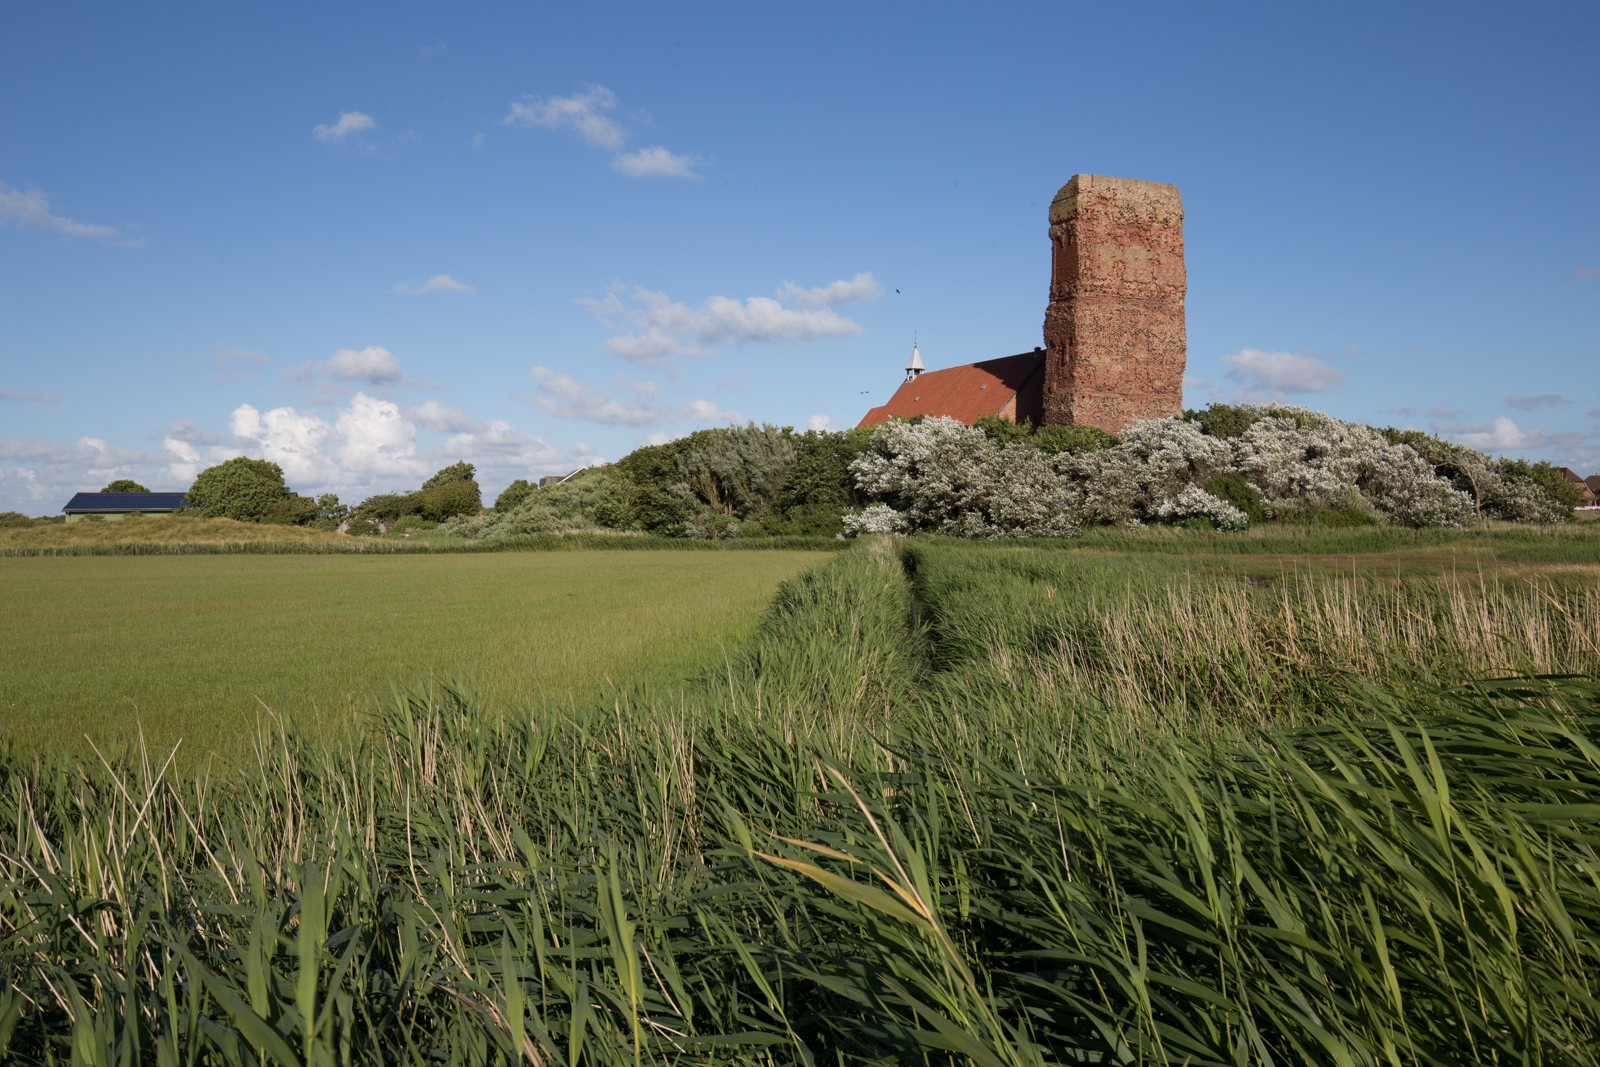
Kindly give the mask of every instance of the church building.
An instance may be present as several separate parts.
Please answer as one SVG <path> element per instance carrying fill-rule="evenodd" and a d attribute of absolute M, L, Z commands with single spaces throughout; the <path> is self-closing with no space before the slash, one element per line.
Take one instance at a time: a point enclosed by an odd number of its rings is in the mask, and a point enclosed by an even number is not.
<path fill-rule="evenodd" d="M 905 380 L 887 404 L 871 409 L 858 425 L 872 426 L 898 416 L 949 416 L 968 424 L 989 414 L 1045 426 L 1090 425 L 1117 435 L 1133 421 L 1178 416 L 1182 409 L 1182 381 L 1186 358 L 1183 204 L 1174 185 L 1082 174 L 1074 176 L 1057 194 L 1050 206 L 1051 276 L 1041 350 L 935 371 L 925 371 L 915 345 Z"/>

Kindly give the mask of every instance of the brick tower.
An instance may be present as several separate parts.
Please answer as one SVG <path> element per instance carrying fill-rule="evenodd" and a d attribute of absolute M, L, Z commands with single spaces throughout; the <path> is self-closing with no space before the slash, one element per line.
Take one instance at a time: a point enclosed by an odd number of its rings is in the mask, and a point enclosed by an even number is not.
<path fill-rule="evenodd" d="M 1045 323 L 1044 425 L 1092 425 L 1115 434 L 1135 420 L 1180 415 L 1186 348 L 1184 301 L 1186 289 L 1181 198 L 1175 186 L 1152 182 L 1091 175 L 1076 175 L 1058 192 L 1051 206 L 1052 277 Z"/>

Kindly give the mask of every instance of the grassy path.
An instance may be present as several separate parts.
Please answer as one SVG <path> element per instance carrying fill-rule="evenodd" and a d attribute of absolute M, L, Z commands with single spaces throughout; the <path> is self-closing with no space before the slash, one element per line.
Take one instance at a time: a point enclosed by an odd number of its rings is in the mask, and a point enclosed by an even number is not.
<path fill-rule="evenodd" d="M 471 673 L 484 700 L 497 706 L 593 690 L 612 680 L 645 672 L 671 678 L 751 627 L 780 581 L 824 561 L 816 552 L 587 552 L 428 556 L 105 557 L 0 559 L 0 735 L 24 748 L 82 745 L 84 733 L 100 738 L 143 725 L 148 737 L 168 743 L 184 736 L 188 752 L 229 747 L 254 721 L 262 703 L 292 712 L 311 731 L 327 735 L 373 705 L 373 693 L 418 672 Z"/>

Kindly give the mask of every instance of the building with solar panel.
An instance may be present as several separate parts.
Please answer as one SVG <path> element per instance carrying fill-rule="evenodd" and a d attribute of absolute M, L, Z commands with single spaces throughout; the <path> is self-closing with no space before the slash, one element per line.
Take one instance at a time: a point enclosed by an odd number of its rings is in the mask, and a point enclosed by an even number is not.
<path fill-rule="evenodd" d="M 96 516 L 108 520 L 118 520 L 129 514 L 170 514 L 184 506 L 185 492 L 80 492 L 75 495 L 62 510 L 68 522 L 80 521 L 89 516 Z"/>

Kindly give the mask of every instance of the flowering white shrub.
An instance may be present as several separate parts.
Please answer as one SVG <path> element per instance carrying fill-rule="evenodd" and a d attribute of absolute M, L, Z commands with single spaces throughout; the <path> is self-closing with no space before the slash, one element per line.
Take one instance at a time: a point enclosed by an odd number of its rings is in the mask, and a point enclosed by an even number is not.
<path fill-rule="evenodd" d="M 865 534 L 901 534 L 909 531 L 909 525 L 903 515 L 887 505 L 880 503 L 868 506 L 859 513 L 848 513 L 842 517 L 846 533 L 840 536 L 856 537 Z"/>
<path fill-rule="evenodd" d="M 1227 441 L 1205 435 L 1197 425 L 1179 419 L 1141 420 L 1126 428 L 1120 446 L 1089 453 L 1059 455 L 1056 466 L 1074 490 L 1071 508 L 1079 522 L 1124 525 L 1154 515 L 1154 509 L 1186 487 L 1204 482 L 1212 473 L 1225 472 L 1232 464 L 1232 453 Z"/>
<path fill-rule="evenodd" d="M 1198 424 L 1179 419 L 1144 420 L 1128 426 L 1117 446 L 1092 452 L 1049 455 L 1020 441 L 1000 446 L 980 430 L 947 418 L 885 424 L 875 432 L 870 445 L 850 466 L 860 488 L 888 503 L 847 520 L 852 532 L 870 529 L 932 530 L 963 537 L 1069 536 L 1085 523 L 1131 526 L 1206 517 L 1223 530 L 1245 529 L 1250 519 L 1243 509 L 1204 489 L 1217 475 L 1243 479 L 1260 497 L 1268 514 L 1312 517 L 1329 511 L 1365 514 L 1365 521 L 1389 521 L 1411 526 L 1463 526 L 1474 516 L 1475 501 L 1408 444 L 1394 444 L 1375 431 L 1302 408 L 1265 408 L 1238 437 L 1207 436 Z M 1507 506 L 1530 510 L 1533 502 L 1506 495 Z"/>
<path fill-rule="evenodd" d="M 1547 525 L 1563 522 L 1567 516 L 1566 509 L 1538 484 L 1527 480 L 1502 478 L 1496 473 L 1491 473 L 1490 487 L 1485 495 L 1484 512 L 1492 517 L 1507 521 Z"/>
<path fill-rule="evenodd" d="M 943 416 L 914 424 L 891 421 L 875 432 L 868 448 L 851 463 L 851 471 L 863 491 L 899 502 L 907 529 L 933 529 L 959 537 L 991 537 L 1070 536 L 1078 527 L 1072 516 L 1073 495 L 1069 486 L 1058 476 L 1045 452 L 1024 444 L 997 445 L 983 431 Z"/>
<path fill-rule="evenodd" d="M 1355 488 L 1390 520 L 1408 526 L 1465 526 L 1474 515 L 1474 500 L 1434 472 L 1434 466 L 1406 444 L 1392 445 L 1380 433 L 1302 408 L 1290 408 L 1256 421 L 1239 437 L 1232 439 L 1235 469 L 1260 492 L 1269 504 L 1312 498 L 1330 501 L 1346 489 Z"/>
<path fill-rule="evenodd" d="M 1185 488 L 1174 497 L 1164 501 L 1155 508 L 1155 516 L 1166 522 L 1179 522 L 1191 518 L 1209 518 L 1219 530 L 1229 531 L 1244 530 L 1248 525 L 1248 517 L 1243 511 L 1192 484 Z"/>

